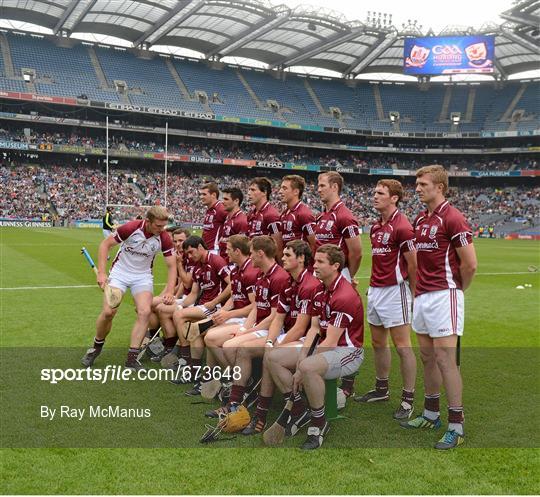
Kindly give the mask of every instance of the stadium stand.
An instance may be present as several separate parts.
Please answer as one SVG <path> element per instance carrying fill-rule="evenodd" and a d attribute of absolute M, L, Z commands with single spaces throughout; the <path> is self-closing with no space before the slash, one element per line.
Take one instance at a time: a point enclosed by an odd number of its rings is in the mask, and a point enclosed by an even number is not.
<path fill-rule="evenodd" d="M 72 164 L 32 167 L 3 165 L 0 169 L 1 189 L 0 218 L 19 217 L 38 218 L 53 211 L 61 218 L 78 219 L 100 219 L 103 209 L 106 177 L 103 170 L 73 163 Z M 452 189 L 450 200 L 465 213 L 472 225 L 496 223 L 498 234 L 540 226 L 540 187 L 529 188 L 522 185 L 517 187 L 469 186 Z M 170 211 L 184 222 L 200 223 L 204 217 L 204 208 L 198 198 L 198 187 L 210 178 L 215 180 L 223 187 L 237 186 L 245 192 L 252 174 L 241 172 L 222 174 L 211 168 L 202 173 L 181 167 L 176 169 L 168 176 Z M 152 169 L 113 169 L 110 174 L 109 191 L 111 204 L 132 206 L 151 205 L 162 200 L 164 180 L 163 172 Z M 367 226 L 375 220 L 375 214 L 371 206 L 371 196 L 376 180 L 348 177 L 343 196 L 346 203 L 358 217 L 362 226 Z M 407 185 L 405 200 L 401 208 L 410 217 L 414 217 L 422 208 L 415 195 L 413 185 Z M 316 212 L 321 211 L 314 181 L 309 181 L 303 200 Z M 277 195 L 279 180 L 283 173 L 272 172 L 268 175 L 273 180 L 274 192 L 273 199 L 278 205 Z M 129 208 L 123 212 L 134 212 Z"/>
<path fill-rule="evenodd" d="M 93 47 L 69 39 L 70 47 L 59 46 L 51 41 L 34 36 L 8 33 L 5 37 L 11 50 L 15 76 L 10 78 L 0 69 L 0 90 L 25 92 L 33 90 L 40 95 L 75 97 L 82 94 L 99 101 L 182 109 L 188 111 L 214 113 L 220 115 L 276 120 L 298 124 L 389 131 L 395 130 L 390 122 L 389 111 L 400 112 L 399 130 L 406 132 L 423 132 L 532 130 L 537 128 L 540 114 L 539 83 L 506 82 L 503 86 L 490 82 L 475 86 L 431 84 L 428 90 L 411 83 L 401 84 L 387 83 L 373 84 L 356 80 L 302 78 L 293 74 L 231 68 L 221 63 L 194 62 L 162 57 L 153 52 L 137 56 L 126 49 Z M 462 122 L 456 130 L 451 127 L 450 116 L 452 112 L 461 112 Z M 35 80 L 26 84 L 22 79 L 23 70 L 35 71 Z M 340 113 L 331 114 L 330 108 L 339 109 Z M 120 90 L 115 81 L 126 83 Z M 523 111 L 517 117 L 514 111 Z"/>

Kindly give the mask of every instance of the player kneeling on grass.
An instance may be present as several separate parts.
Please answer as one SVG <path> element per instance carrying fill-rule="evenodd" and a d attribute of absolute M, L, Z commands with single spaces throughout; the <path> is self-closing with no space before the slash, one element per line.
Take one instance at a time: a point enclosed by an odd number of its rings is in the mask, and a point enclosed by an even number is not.
<path fill-rule="evenodd" d="M 320 285 L 320 281 L 308 270 L 312 263 L 312 252 L 308 243 L 300 240 L 295 240 L 287 243 L 283 251 L 283 268 L 291 275 L 290 284 L 280 293 L 275 317 L 271 323 L 265 344 L 262 377 L 255 415 L 251 419 L 250 425 L 243 430 L 243 434 L 250 435 L 262 432 L 266 425 L 267 414 L 274 391 L 274 383 L 271 370 L 272 364 L 276 364 L 276 370 L 279 366 L 292 368 L 296 365 L 311 319 L 311 303 Z M 250 350 L 243 347 L 237 352 L 239 357 L 247 353 L 251 354 Z M 299 425 L 301 427 L 309 421 L 309 415 L 305 415 Z M 298 401 L 295 405 L 293 417 L 302 404 Z M 290 381 L 289 391 L 281 389 L 288 399 L 290 395 Z"/>
<path fill-rule="evenodd" d="M 296 394 L 303 386 L 311 411 L 311 421 L 308 430 L 308 436 L 302 448 L 308 450 L 319 448 L 329 428 L 325 415 L 324 401 L 325 397 L 325 380 L 347 376 L 356 373 L 363 361 L 364 354 L 363 347 L 363 308 L 361 298 L 356 290 L 341 273 L 345 262 L 344 252 L 335 245 L 326 244 L 319 247 L 315 255 L 314 264 L 315 275 L 321 280 L 322 284 L 314 297 L 312 311 L 312 324 L 300 353 L 296 370 L 292 378 L 292 384 L 282 385 L 282 389 L 292 390 Z M 318 332 L 321 336 L 321 340 L 313 355 L 307 357 L 309 346 Z"/>
<path fill-rule="evenodd" d="M 136 358 L 148 328 L 153 296 L 153 283 L 152 264 L 156 254 L 161 251 L 164 256 L 168 271 L 167 285 L 163 293 L 163 301 L 171 304 L 174 300 L 174 288 L 176 280 L 176 268 L 171 237 L 165 230 L 169 215 L 165 208 L 155 205 L 148 210 L 145 220 L 131 221 L 121 226 L 110 236 L 101 242 L 98 252 L 98 264 L 97 283 L 103 289 L 107 283 L 109 287 L 121 295 L 130 287 L 137 313 L 137 318 L 132 330 L 129 350 L 125 366 L 136 369 L 143 368 Z M 118 307 L 112 308 L 104 297 L 102 310 L 96 322 L 96 334 L 93 347 L 88 350 L 82 360 L 83 366 L 90 367 L 101 352 L 106 338 L 112 327 L 112 322 Z M 117 244 L 122 244 L 112 264 L 108 279 L 106 272 L 106 262 L 109 251 Z"/>
<path fill-rule="evenodd" d="M 179 340 L 181 357 L 186 361 L 187 365 L 195 367 L 194 374 L 187 375 L 179 372 L 179 377 L 174 381 L 182 383 L 194 380 L 194 388 L 185 395 L 200 395 L 200 387 L 199 374 L 204 350 L 203 338 L 199 336 L 190 343 L 188 336 L 190 323 L 206 319 L 219 309 L 222 303 L 226 301 L 230 295 L 230 288 L 229 269 L 224 259 L 208 250 L 202 238 L 197 236 L 191 236 L 183 244 L 184 252 L 195 265 L 193 272 L 193 282 L 191 292 L 178 307 L 173 316 L 175 326 Z M 194 306 L 198 299 L 199 304 Z"/>
<path fill-rule="evenodd" d="M 403 188 L 400 182 L 392 179 L 385 179 L 378 182 L 374 190 L 373 205 L 382 217 L 371 227 L 370 238 L 372 249 L 372 265 L 370 285 L 368 291 L 367 319 L 370 325 L 372 343 L 374 352 L 376 379 L 375 388 L 355 400 L 359 402 L 374 402 L 389 400 L 389 377 L 391 362 L 391 353 L 387 343 L 390 334 L 400 359 L 403 384 L 401 402 L 392 416 L 398 420 L 409 419 L 413 411 L 414 392 L 416 377 L 416 360 L 411 344 L 412 293 L 415 289 L 416 275 L 416 251 L 414 245 L 414 230 L 404 214 L 399 211 L 397 206 L 403 195 Z"/>
<path fill-rule="evenodd" d="M 477 267 L 476 253 L 472 241 L 472 230 L 461 212 L 449 204 L 445 197 L 448 186 L 448 173 L 441 165 L 430 165 L 416 171 L 416 191 L 427 209 L 417 217 L 413 225 L 415 229 L 415 244 L 417 252 L 417 280 L 412 325 L 417 335 L 424 371 L 425 408 L 422 415 L 401 424 L 406 429 L 436 429 L 441 426 L 439 400 L 440 388 L 444 384 L 448 405 L 448 429 L 436 445 L 436 449 L 452 449 L 464 442 L 463 420 L 462 380 L 457 361 L 457 352 L 459 348 L 459 337 L 463 334 L 464 316 L 464 291 L 470 286 Z"/>

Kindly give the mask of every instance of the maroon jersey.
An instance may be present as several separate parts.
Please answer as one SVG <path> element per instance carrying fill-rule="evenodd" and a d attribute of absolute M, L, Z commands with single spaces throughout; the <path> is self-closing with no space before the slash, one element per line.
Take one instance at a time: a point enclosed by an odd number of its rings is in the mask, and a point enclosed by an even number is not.
<path fill-rule="evenodd" d="M 246 214 L 240 210 L 230 216 L 228 214 L 222 228 L 221 237 L 219 241 L 219 246 L 220 256 L 229 262 L 228 257 L 226 253 L 227 241 L 230 236 L 237 234 L 243 234 L 247 235 L 248 231 L 248 223 Z"/>
<path fill-rule="evenodd" d="M 283 245 L 285 246 L 287 242 L 294 240 L 302 240 L 307 241 L 307 237 L 314 234 L 314 227 L 315 217 L 311 211 L 303 202 L 299 201 L 292 209 L 286 208 L 282 213 L 280 217 L 280 231 L 282 235 Z"/>
<path fill-rule="evenodd" d="M 271 235 L 277 233 L 279 230 L 279 221 L 280 215 L 276 208 L 268 202 L 266 202 L 259 211 L 254 208 L 250 210 L 247 217 L 248 221 L 248 234 L 249 238 L 262 235 Z"/>
<path fill-rule="evenodd" d="M 206 260 L 198 263 L 193 270 L 193 282 L 198 284 L 202 292 L 199 299 L 199 304 L 204 304 L 212 300 L 220 294 L 227 285 L 225 279 L 228 275 L 229 271 L 226 263 L 219 255 L 208 253 Z"/>
<path fill-rule="evenodd" d="M 370 286 L 375 287 L 383 287 L 397 285 L 401 283 L 408 278 L 408 273 L 407 264 L 404 255 L 407 252 L 415 250 L 414 243 L 414 231 L 406 216 L 396 209 L 396 210 L 387 222 L 383 224 L 381 219 L 371 227 L 370 236 L 372 248 L 372 266 Z"/>
<path fill-rule="evenodd" d="M 213 206 L 207 209 L 204 219 L 202 234 L 202 238 L 207 246 L 208 250 L 219 250 L 219 242 L 221 235 L 223 225 L 227 216 L 227 213 L 221 201 L 217 201 Z"/>
<path fill-rule="evenodd" d="M 184 254 L 184 256 L 182 264 L 185 272 L 193 275 L 193 271 L 196 265 L 189 257 Z M 184 288 L 184 292 L 183 295 L 186 296 L 191 292 L 191 287 L 187 288 Z"/>
<path fill-rule="evenodd" d="M 265 318 L 271 314 L 271 309 L 277 307 L 279 296 L 283 289 L 289 286 L 290 275 L 280 266 L 275 263 L 266 274 L 261 274 L 255 285 L 255 295 L 257 311 L 256 320 L 256 324 L 260 323 Z"/>
<path fill-rule="evenodd" d="M 165 257 L 172 256 L 174 252 L 174 248 L 172 239 L 169 233 L 164 231 L 158 235 L 154 235 L 146 231 L 145 227 L 147 222 L 146 220 L 134 220 L 126 223 L 118 227 L 113 233 L 115 239 L 121 246 L 112 263 L 111 270 L 121 271 L 131 274 L 137 274 L 148 273 L 152 272 L 153 262 L 156 254 L 161 251 Z"/>
<path fill-rule="evenodd" d="M 293 327 L 299 314 L 310 314 L 311 305 L 313 298 L 321 283 L 307 268 L 301 274 L 297 280 L 291 278 L 290 283 L 281 293 L 278 301 L 277 312 L 281 314 L 286 314 L 284 325 L 286 331 Z"/>
<path fill-rule="evenodd" d="M 420 214 L 414 222 L 415 234 L 415 244 L 417 252 L 417 273 L 416 296 L 424 293 L 452 288 L 462 289 L 462 283 L 459 268 L 460 262 L 455 248 L 463 247 L 472 244 L 472 230 L 461 212 L 444 200 L 434 211 L 430 216 L 427 211 Z"/>
<path fill-rule="evenodd" d="M 364 315 L 362 301 L 356 289 L 340 274 L 328 289 L 321 283 L 314 297 L 312 306 L 311 315 L 319 317 L 321 341 L 325 339 L 327 330 L 329 325 L 345 329 L 338 341 L 338 346 L 358 347 L 362 347 L 364 331 L 363 326 Z"/>
<path fill-rule="evenodd" d="M 250 293 L 254 293 L 254 288 L 261 271 L 254 267 L 250 258 L 248 258 L 241 267 L 235 266 L 231 271 L 230 276 L 232 297 L 234 306 L 234 309 L 241 309 L 251 304 L 248 296 Z"/>
<path fill-rule="evenodd" d="M 318 247 L 324 244 L 334 244 L 340 247 L 344 251 L 346 264 L 348 260 L 348 249 L 344 240 L 359 236 L 360 232 L 357 220 L 352 213 L 340 199 L 328 210 L 321 213 L 316 220 L 315 225 L 316 246 Z"/>

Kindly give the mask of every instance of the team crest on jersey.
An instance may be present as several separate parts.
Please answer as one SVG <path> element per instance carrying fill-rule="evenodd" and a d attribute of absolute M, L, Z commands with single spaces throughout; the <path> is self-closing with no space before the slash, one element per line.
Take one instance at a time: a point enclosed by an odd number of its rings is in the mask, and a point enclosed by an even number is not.
<path fill-rule="evenodd" d="M 436 234 L 438 230 L 438 227 L 436 226 L 431 226 L 429 234 L 429 238 L 431 239 L 435 238 Z"/>
<path fill-rule="evenodd" d="M 262 298 L 265 300 L 269 299 L 268 298 L 269 289 L 267 288 L 263 288 L 262 291 Z"/>
<path fill-rule="evenodd" d="M 383 244 L 387 244 L 389 240 L 390 237 L 390 233 L 386 233 L 383 235 L 382 242 Z"/>
<path fill-rule="evenodd" d="M 293 226 L 293 222 L 291 221 L 287 221 L 285 224 L 285 229 L 288 231 L 292 231 Z"/>
<path fill-rule="evenodd" d="M 324 224 L 326 225 L 325 229 L 328 231 L 331 231 L 334 224 L 334 222 L 333 220 L 329 220 Z"/>

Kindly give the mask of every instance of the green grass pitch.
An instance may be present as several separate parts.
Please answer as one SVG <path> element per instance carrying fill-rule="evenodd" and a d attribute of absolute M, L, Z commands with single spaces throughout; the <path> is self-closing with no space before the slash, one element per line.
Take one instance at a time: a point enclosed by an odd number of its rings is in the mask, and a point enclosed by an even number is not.
<path fill-rule="evenodd" d="M 540 307 L 540 273 L 528 273 L 528 265 L 540 266 L 540 247 L 537 242 L 494 240 L 475 241 L 479 260 L 478 275 L 466 295 L 466 324 L 462 355 L 467 438 L 464 447 L 444 454 L 430 448 L 442 433 L 411 433 L 399 429 L 390 417 L 399 395 L 398 368 L 394 361 L 392 401 L 383 405 L 364 406 L 351 402 L 343 412 L 348 418 L 334 422 L 324 447 L 315 453 L 304 453 L 296 447 L 303 441 L 303 435 L 287 441 L 285 449 L 264 449 L 260 438 L 238 438 L 203 448 L 196 443 L 204 429 L 203 406 L 194 404 L 182 394 L 186 387 L 176 387 L 163 381 L 141 391 L 138 399 L 144 404 L 159 401 L 160 409 L 169 411 L 171 420 L 140 434 L 143 448 L 55 448 L 45 438 L 40 448 L 5 448 L 17 445 L 5 430 L 9 425 L 3 418 L 0 469 L 2 494 L 190 494 L 374 494 L 378 493 L 481 494 L 533 494 L 539 489 L 538 419 L 539 391 L 538 375 Z M 102 230 L 1 228 L 0 233 L 0 350 L 9 353 L 9 361 L 2 361 L 1 382 L 2 410 L 11 416 L 14 429 L 32 432 L 40 427 L 37 413 L 25 413 L 23 408 L 41 394 L 38 386 L 11 379 L 9 384 L 17 386 L 18 400 L 5 404 L 13 395 L 5 385 L 12 370 L 5 365 L 32 351 L 47 357 L 47 347 L 74 348 L 74 368 L 90 343 L 102 295 L 93 285 L 94 277 L 79 251 L 84 244 L 95 258 Z M 126 299 L 116 319 L 106 347 L 123 355 L 134 316 L 130 299 Z M 115 439 L 115 422 L 80 426 L 78 436 Z M 370 350 L 356 380 L 355 391 L 364 393 L 373 383 L 373 362 Z M 364 258 L 358 276 L 363 295 L 368 282 L 370 254 L 368 238 L 364 237 Z M 157 257 L 155 282 L 165 282 L 164 263 Z M 417 385 L 417 409 L 421 409 L 422 371 L 420 364 Z M 126 434 L 125 446 L 138 447 Z M 531 284 L 532 288 L 516 290 L 516 285 Z M 366 345 L 369 350 L 369 332 L 366 327 Z M 122 447 L 122 432 L 115 446 Z M 446 403 L 442 400 L 444 420 Z"/>

